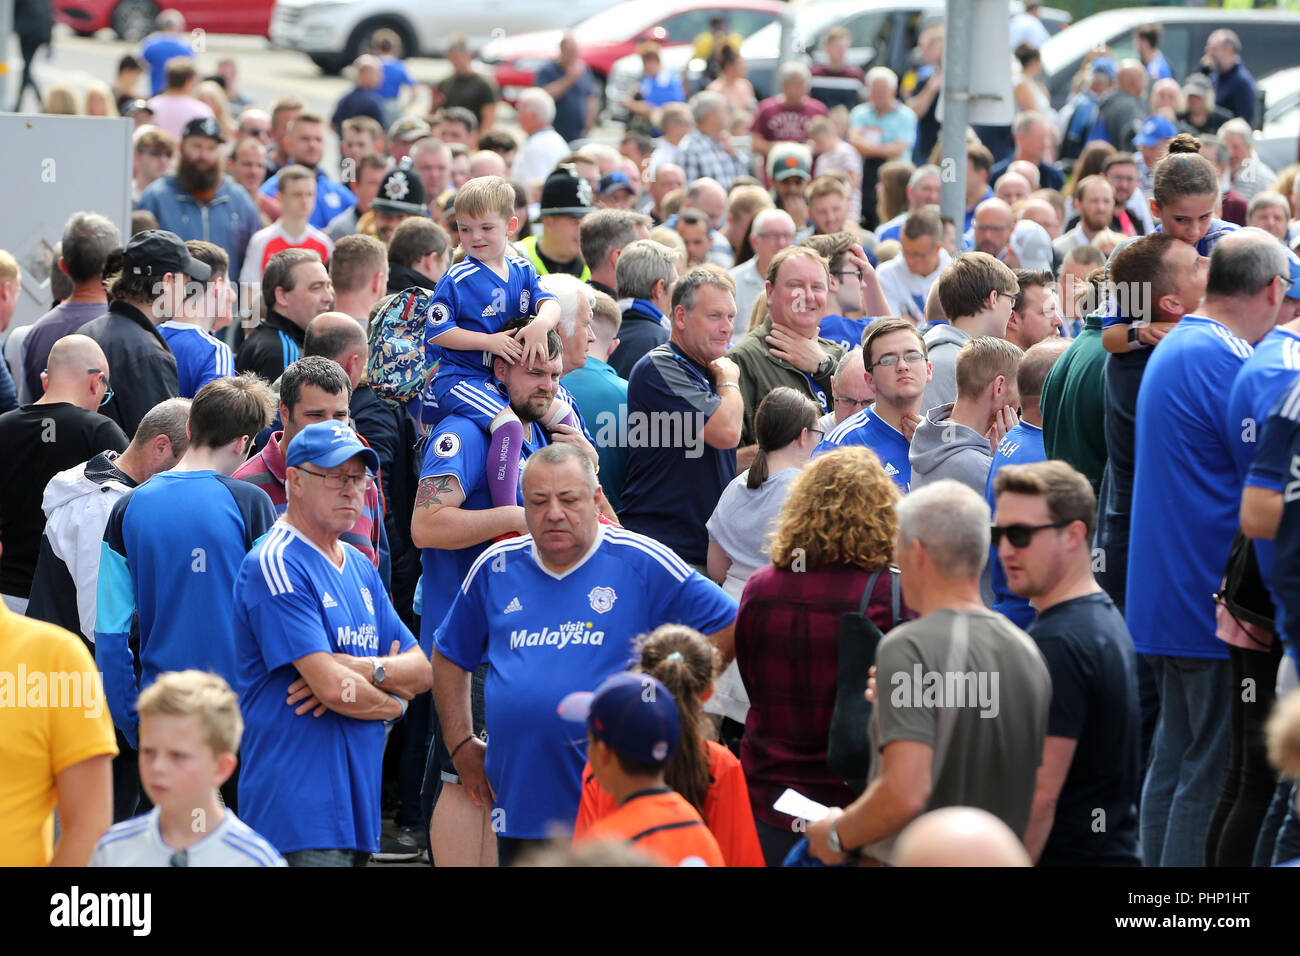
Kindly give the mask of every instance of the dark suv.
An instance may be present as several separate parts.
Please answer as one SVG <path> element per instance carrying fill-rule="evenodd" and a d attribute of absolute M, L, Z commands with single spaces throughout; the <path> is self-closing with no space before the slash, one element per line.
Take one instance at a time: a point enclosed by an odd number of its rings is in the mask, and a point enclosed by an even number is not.
<path fill-rule="evenodd" d="M 1165 7 L 1143 7 L 1111 10 L 1083 19 L 1049 39 L 1041 51 L 1046 83 L 1054 107 L 1061 108 L 1068 100 L 1071 81 L 1089 50 L 1101 45 L 1109 46 L 1117 59 L 1137 57 L 1132 31 L 1145 23 L 1160 22 L 1164 29 L 1161 49 L 1175 77 L 1181 81 L 1199 65 L 1209 35 L 1218 28 L 1232 29 L 1242 41 L 1242 61 L 1256 80 L 1297 63 L 1297 51 L 1300 47 L 1300 15 L 1267 10 L 1180 9 Z"/>

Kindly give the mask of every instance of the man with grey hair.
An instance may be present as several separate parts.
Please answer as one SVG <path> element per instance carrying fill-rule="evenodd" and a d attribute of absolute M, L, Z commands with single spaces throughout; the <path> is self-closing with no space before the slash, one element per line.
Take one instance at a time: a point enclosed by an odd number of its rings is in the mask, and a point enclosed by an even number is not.
<path fill-rule="evenodd" d="M 670 307 L 673 287 L 677 279 L 677 251 L 647 238 L 633 242 L 625 248 L 616 265 L 616 299 L 631 302 L 623 309 L 619 345 L 609 357 L 609 363 L 621 378 L 628 379 L 635 364 L 650 350 L 667 342 L 671 323 L 665 316 Z"/>
<path fill-rule="evenodd" d="M 662 223 L 669 217 L 663 213 L 661 206 L 664 199 L 669 193 L 686 188 L 685 172 L 674 162 L 664 162 L 650 170 L 648 194 L 652 205 L 647 211 L 656 224 Z"/>
<path fill-rule="evenodd" d="M 696 128 L 682 139 L 678 147 L 678 159 L 688 183 L 705 176 L 715 179 L 725 190 L 729 190 L 736 177 L 748 173 L 748 158 L 732 141 L 730 133 L 731 109 L 728 102 L 720 93 L 706 90 L 694 95 L 689 102 Z"/>
<path fill-rule="evenodd" d="M 941 185 L 941 174 L 938 165 L 927 164 L 918 167 L 910 176 L 906 190 L 908 209 L 880 226 L 876 231 L 878 242 L 899 238 L 903 224 L 910 213 L 926 206 L 939 204 Z"/>
<path fill-rule="evenodd" d="M 687 103 L 670 103 L 664 105 L 661 112 L 659 123 L 662 133 L 661 141 L 651 154 L 649 161 L 649 169 L 652 175 L 664 165 L 680 166 L 679 144 L 694 129 L 694 120 L 691 108 Z"/>
<path fill-rule="evenodd" d="M 568 445 L 553 444 L 531 455 L 522 476 L 523 521 L 532 538 L 490 545 L 472 564 L 433 638 L 434 699 L 455 772 L 475 805 L 496 807 L 490 816 L 501 866 L 509 866 L 523 849 L 550 836 L 553 825 L 571 826 L 581 801 L 583 757 L 556 708 L 569 693 L 589 691 L 625 667 L 632 641 L 662 624 L 677 621 L 706 635 L 726 658 L 732 652 L 735 603 L 724 591 L 655 541 L 633 532 L 599 523 L 601 496 L 590 459 Z M 488 743 L 476 736 L 471 703 L 472 673 L 484 660 L 489 665 L 483 691 Z"/>
<path fill-rule="evenodd" d="M 1012 163 L 1022 161 L 1030 163 L 1039 171 L 1039 185 L 1031 188 L 1045 188 L 1059 190 L 1064 186 L 1065 176 L 1053 160 L 1054 136 L 1052 124 L 1043 114 L 1033 110 L 1017 114 L 1012 129 L 1015 145 L 1014 154 L 993 166 L 990 176 L 990 182 L 995 184 L 1002 175 L 1008 171 Z"/>
<path fill-rule="evenodd" d="M 516 102 L 516 118 L 526 137 L 515 157 L 511 175 L 531 191 L 535 184 L 539 184 L 569 151 L 568 143 L 552 126 L 555 116 L 555 102 L 546 91 L 537 87 L 529 87 L 522 92 Z"/>
<path fill-rule="evenodd" d="M 736 457 L 744 411 L 739 385 L 740 371 L 727 356 L 735 316 L 734 283 L 723 270 L 706 266 L 692 269 L 677 282 L 672 294 L 672 331 L 669 341 L 652 349 L 633 367 L 628 386 L 628 469 L 623 492 L 623 522 L 628 529 L 654 537 L 701 570 L 706 564 L 708 545 L 707 523 L 721 494 L 736 473 Z"/>
<path fill-rule="evenodd" d="M 883 862 L 893 863 L 894 839 L 907 824 L 925 812 L 951 806 L 975 807 L 993 813 L 1022 840 L 1029 823 L 1051 698 L 1051 680 L 1042 655 L 1030 637 L 981 603 L 979 581 L 989 555 L 991 514 L 982 496 L 957 481 L 941 481 L 907 495 L 897 503 L 898 528 L 895 552 L 904 599 L 920 616 L 891 630 L 878 647 L 867 698 L 875 700 L 869 731 L 874 758 L 867 790 L 848 809 L 835 809 L 808 829 L 811 855 L 827 863 L 838 863 L 857 850 Z"/>
<path fill-rule="evenodd" d="M 592 315 L 595 303 L 595 292 L 590 286 L 573 276 L 561 273 L 554 273 L 539 278 L 541 287 L 555 296 L 560 307 L 560 316 L 556 329 L 562 340 L 563 375 L 581 368 L 585 363 L 587 351 L 593 338 L 591 330 Z M 576 412 L 576 405 L 562 393 L 562 397 Z"/>
<path fill-rule="evenodd" d="M 872 230 L 879 224 L 876 214 L 876 187 L 880 168 L 886 161 L 904 158 L 912 153 L 917 136 L 917 115 L 897 99 L 898 80 L 896 74 L 886 66 L 871 68 L 866 75 L 867 101 L 853 108 L 849 120 L 849 142 L 863 158 L 862 195 L 861 209 L 863 225 Z"/>
<path fill-rule="evenodd" d="M 26 338 L 22 374 L 30 401 L 40 398 L 44 392 L 40 378 L 53 343 L 64 336 L 73 333 L 106 310 L 107 298 L 103 283 L 104 266 L 110 252 L 122 245 L 120 232 L 115 224 L 105 216 L 91 212 L 77 212 L 70 217 L 63 230 L 60 256 L 55 267 L 73 281 L 73 294 L 34 323 Z"/>
<path fill-rule="evenodd" d="M 1206 42 L 1204 56 L 1197 71 L 1210 77 L 1213 85 L 1215 101 L 1234 116 L 1242 118 L 1248 125 L 1253 125 L 1256 105 L 1256 82 L 1241 60 L 1242 44 L 1237 34 L 1229 29 L 1218 29 L 1211 33 Z"/>
<path fill-rule="evenodd" d="M 823 436 L 828 435 L 835 426 L 856 413 L 871 406 L 875 394 L 871 383 L 866 376 L 862 350 L 858 348 L 852 348 L 839 360 L 832 375 L 833 410 L 822 416 L 817 425 Z"/>
<path fill-rule="evenodd" d="M 582 219 L 579 230 L 581 256 L 590 271 L 589 283 L 592 287 L 618 299 L 616 265 L 625 247 L 634 241 L 648 239 L 652 222 L 649 216 L 629 210 L 615 209 L 603 209 L 587 215 Z"/>
<path fill-rule="evenodd" d="M 1144 866 L 1200 866 L 1205 862 L 1206 840 L 1229 751 L 1229 708 L 1235 685 L 1227 647 L 1216 635 L 1216 606 L 1213 599 L 1236 534 L 1242 483 L 1234 458 L 1237 442 L 1257 440 L 1227 409 L 1226 391 L 1252 353 L 1252 346 L 1272 328 L 1291 283 L 1287 250 L 1264 230 L 1248 227 L 1220 239 L 1211 255 L 1205 297 L 1197 313 L 1184 315 L 1152 353 L 1144 371 L 1136 407 L 1136 440 L 1125 614 L 1136 652 L 1147 657 L 1159 688 L 1160 712 L 1141 800 L 1141 844 Z M 1205 382 L 1222 383 L 1221 388 L 1204 388 Z"/>
<path fill-rule="evenodd" d="M 809 67 L 800 60 L 794 59 L 783 63 L 777 72 L 781 93 L 760 102 L 751 127 L 752 151 L 765 157 L 774 142 L 791 142 L 804 143 L 808 141 L 808 126 L 816 117 L 828 115 L 827 105 L 810 96 L 811 74 Z"/>
<path fill-rule="evenodd" d="M 1247 203 L 1259 192 L 1273 189 L 1277 181 L 1277 174 L 1260 160 L 1254 144 L 1254 131 L 1246 120 L 1238 117 L 1228 121 L 1220 127 L 1217 134 L 1228 149 L 1231 186 Z"/>
<path fill-rule="evenodd" d="M 27 616 L 59 625 L 83 636 L 93 652 L 98 573 L 104 530 L 115 501 L 159 472 L 170 470 L 188 448 L 189 398 L 167 399 L 146 413 L 126 449 L 119 454 L 111 449 L 99 453 L 87 461 L 53 475 L 45 489 L 42 504 L 46 522 L 32 584 Z"/>
<path fill-rule="evenodd" d="M 750 242 L 754 252 L 753 256 L 729 271 L 736 284 L 737 322 L 732 344 L 736 344 L 747 332 L 754 305 L 763 294 L 768 266 L 775 255 L 782 249 L 793 245 L 797 230 L 793 218 L 784 210 L 769 208 L 756 213 L 750 227 Z"/>

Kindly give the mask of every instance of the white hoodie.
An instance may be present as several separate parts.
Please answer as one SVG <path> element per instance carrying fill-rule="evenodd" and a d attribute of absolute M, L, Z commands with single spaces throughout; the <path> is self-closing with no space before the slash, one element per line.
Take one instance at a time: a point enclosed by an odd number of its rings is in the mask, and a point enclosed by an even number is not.
<path fill-rule="evenodd" d="M 64 564 L 76 587 L 77 616 L 83 635 L 93 643 L 97 606 L 96 590 L 103 534 L 113 506 L 133 485 L 114 464 L 118 456 L 113 452 L 104 452 L 85 463 L 58 473 L 49 482 L 45 490 L 42 507 L 47 519 L 45 534 L 54 556 Z M 39 600 L 36 592 L 41 585 L 33 582 L 33 601 L 48 600 L 56 604 L 66 600 L 68 596 L 43 594 Z M 50 581 L 50 576 L 41 574 L 38 567 L 38 578 L 42 585 Z M 66 612 L 61 615 L 65 620 L 70 616 Z"/>

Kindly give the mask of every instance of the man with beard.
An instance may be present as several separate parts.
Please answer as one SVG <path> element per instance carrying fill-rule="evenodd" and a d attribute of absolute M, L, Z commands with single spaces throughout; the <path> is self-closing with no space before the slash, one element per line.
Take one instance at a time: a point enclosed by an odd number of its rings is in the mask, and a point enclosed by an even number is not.
<path fill-rule="evenodd" d="M 316 201 L 309 221 L 312 226 L 324 230 L 337 215 L 356 203 L 356 198 L 349 189 L 331 180 L 320 166 L 324 154 L 326 122 L 320 115 L 302 112 L 292 120 L 288 129 L 288 151 L 287 164 L 301 165 L 314 172 L 317 180 Z M 264 183 L 260 191 L 266 196 L 279 197 L 279 172 Z"/>
<path fill-rule="evenodd" d="M 220 125 L 213 118 L 198 118 L 187 123 L 182 132 L 179 162 L 175 173 L 164 176 L 145 189 L 135 208 L 153 213 L 161 229 L 174 233 L 184 239 L 210 242 L 226 250 L 230 257 L 230 274 L 238 276 L 249 240 L 261 225 L 259 214 L 246 190 L 222 171 L 220 151 L 224 138 Z"/>
<path fill-rule="evenodd" d="M 1079 223 L 1072 229 L 1053 242 L 1053 250 L 1062 257 L 1077 246 L 1088 245 L 1097 233 L 1110 228 L 1115 211 L 1115 190 L 1106 177 L 1099 175 L 1092 175 L 1084 178 L 1079 184 L 1075 192 L 1074 205 L 1080 217 Z"/>

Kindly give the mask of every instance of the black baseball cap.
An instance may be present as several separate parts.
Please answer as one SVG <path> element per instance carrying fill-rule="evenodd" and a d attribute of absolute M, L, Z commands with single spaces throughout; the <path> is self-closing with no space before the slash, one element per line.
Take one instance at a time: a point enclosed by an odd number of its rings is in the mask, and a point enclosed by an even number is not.
<path fill-rule="evenodd" d="M 178 272 L 198 281 L 207 281 L 211 276 L 210 266 L 193 257 L 184 242 L 177 234 L 165 230 L 145 230 L 133 236 L 123 251 L 123 266 L 134 276 L 160 276 Z"/>
<path fill-rule="evenodd" d="M 205 136 L 213 139 L 220 143 L 226 141 L 219 123 L 213 117 L 196 117 L 185 124 L 182 130 L 182 139 L 192 136 Z"/>

